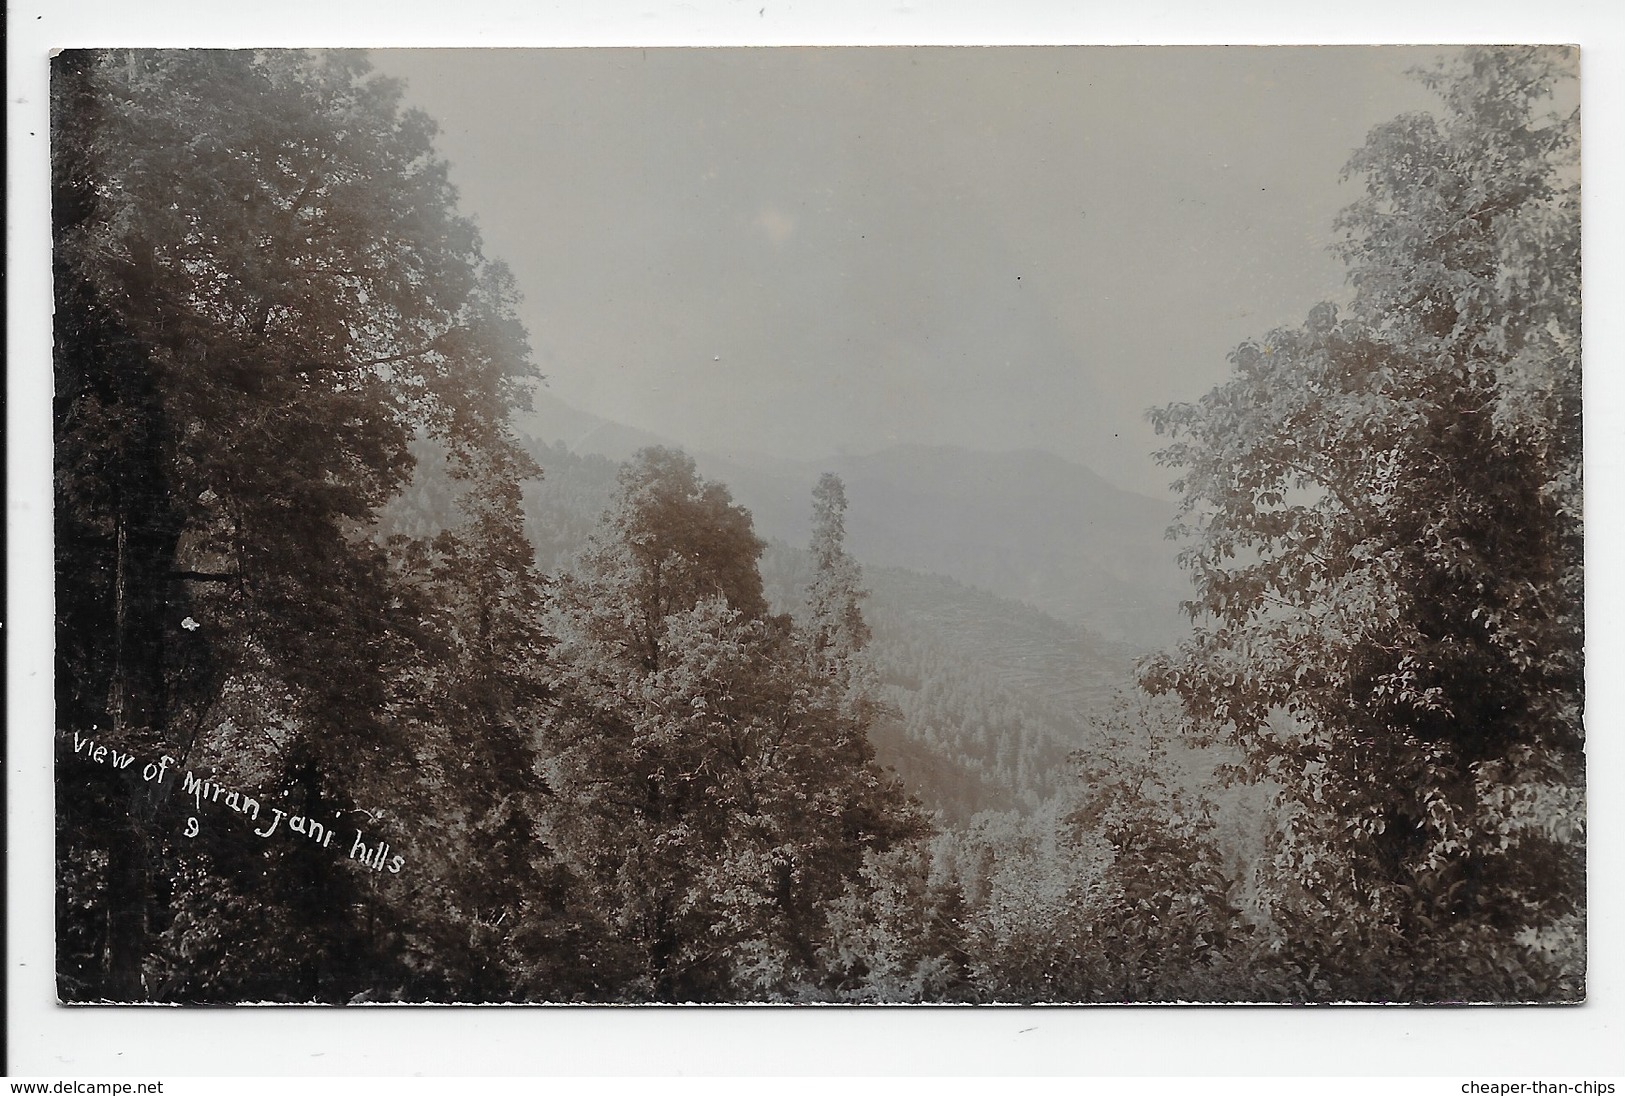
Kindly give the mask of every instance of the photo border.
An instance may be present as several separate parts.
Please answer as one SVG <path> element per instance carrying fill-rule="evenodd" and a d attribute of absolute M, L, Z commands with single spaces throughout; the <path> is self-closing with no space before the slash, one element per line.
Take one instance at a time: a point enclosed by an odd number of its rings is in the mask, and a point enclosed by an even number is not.
<path fill-rule="evenodd" d="M 527 4 L 512 0 L 462 0 L 458 3 L 298 0 L 270 9 L 176 0 L 121 5 L 101 0 L 34 0 L 8 10 L 8 571 L 7 580 L 8 1040 L 12 1073 L 133 1074 L 866 1074 L 1327 1075 L 1439 1073 L 1573 1077 L 1620 1072 L 1619 1056 L 1605 1050 L 1625 1027 L 1619 922 L 1620 752 L 1610 733 L 1625 713 L 1620 653 L 1622 509 L 1622 380 L 1612 364 L 1619 341 L 1619 116 L 1610 106 L 1625 103 L 1618 20 L 1586 0 L 1423 5 L 1389 0 L 1317 9 L 1271 0 L 1212 5 L 1186 0 L 1091 7 L 1038 0 L 925 3 L 880 9 L 873 4 L 720 0 Z M 466 46 L 1155 43 L 1444 43 L 1579 42 L 1583 77 L 1586 294 L 1596 306 L 1586 318 L 1588 533 L 1587 575 L 1589 776 L 1589 1003 L 1578 1007 L 1447 1009 L 1322 1008 L 566 1007 L 265 1008 L 261 1009 L 68 1008 L 54 1004 L 50 517 L 50 325 L 46 61 L 50 48 L 84 46 Z"/>

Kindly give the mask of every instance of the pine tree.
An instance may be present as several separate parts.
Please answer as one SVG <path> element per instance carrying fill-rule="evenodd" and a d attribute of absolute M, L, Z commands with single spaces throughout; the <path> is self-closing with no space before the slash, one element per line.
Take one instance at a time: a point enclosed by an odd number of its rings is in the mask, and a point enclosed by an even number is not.
<path fill-rule="evenodd" d="M 816 575 L 807 596 L 809 627 L 813 651 L 833 664 L 849 659 L 868 643 L 871 633 L 861 611 L 861 599 L 866 595 L 860 586 L 861 570 L 845 549 L 845 514 L 847 503 L 843 481 L 834 473 L 823 473 L 813 491 L 813 531 L 810 550 Z"/>

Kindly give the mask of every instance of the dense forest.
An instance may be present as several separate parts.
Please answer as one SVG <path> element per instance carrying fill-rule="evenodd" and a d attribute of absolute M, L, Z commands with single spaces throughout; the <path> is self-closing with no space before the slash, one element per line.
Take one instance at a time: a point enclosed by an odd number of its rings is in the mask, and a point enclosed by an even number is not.
<path fill-rule="evenodd" d="M 1332 229 L 1349 274 L 1349 299 L 1234 350 L 1230 379 L 1201 399 L 1152 411 L 1182 503 L 1175 531 L 1192 584 L 1189 637 L 1151 654 L 949 576 L 855 560 L 843 479 L 825 473 L 805 497 L 809 541 L 769 543 L 731 491 L 678 448 L 651 446 L 618 463 L 516 428 L 537 382 L 513 280 L 458 209 L 431 123 L 353 52 L 68 50 L 53 61 L 58 994 L 64 1002 L 711 1002 L 1580 1001 L 1586 992 L 1578 134 L 1566 51 L 1474 48 L 1422 74 L 1439 107 L 1377 127 L 1346 169 L 1362 191 Z"/>

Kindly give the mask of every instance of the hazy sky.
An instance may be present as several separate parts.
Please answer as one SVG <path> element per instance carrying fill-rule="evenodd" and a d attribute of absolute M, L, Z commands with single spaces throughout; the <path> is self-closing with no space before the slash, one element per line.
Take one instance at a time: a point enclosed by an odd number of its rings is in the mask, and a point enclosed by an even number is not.
<path fill-rule="evenodd" d="M 1223 378 L 1229 349 L 1343 292 L 1342 269 L 1327 252 L 1333 215 L 1356 195 L 1339 170 L 1373 125 L 1434 100 L 1402 72 L 1439 54 L 1432 48 L 960 48 L 374 51 L 375 66 L 408 81 L 408 99 L 435 117 L 464 209 L 479 221 L 490 253 L 509 262 L 526 297 L 522 311 L 550 391 L 576 407 L 723 454 L 814 457 L 908 441 L 989 449 L 1042 448 L 1085 463 L 1122 485 L 1157 491 L 1170 478 L 1148 456 L 1159 442 L 1142 417 L 1149 405 L 1196 397 Z"/>

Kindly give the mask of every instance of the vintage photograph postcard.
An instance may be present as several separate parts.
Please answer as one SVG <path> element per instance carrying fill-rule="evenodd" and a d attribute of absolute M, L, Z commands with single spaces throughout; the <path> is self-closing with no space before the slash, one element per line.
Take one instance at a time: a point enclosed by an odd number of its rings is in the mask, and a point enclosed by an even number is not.
<path fill-rule="evenodd" d="M 435 50 L 68 49 L 51 66 L 54 395 L 56 988 L 62 1003 L 774 1003 L 778 1004 L 1575 1003 L 1586 997 L 1578 51 L 1561 46 L 1340 47 L 898 47 Z"/>

